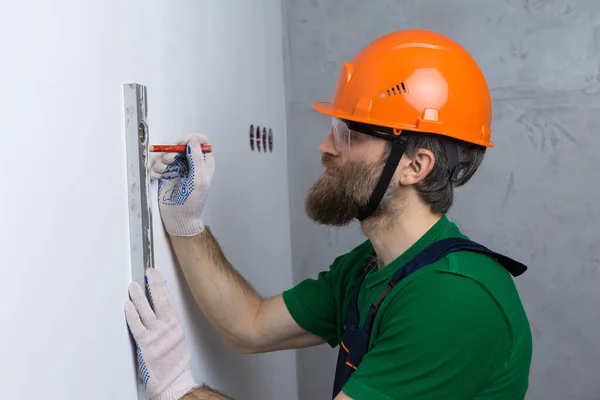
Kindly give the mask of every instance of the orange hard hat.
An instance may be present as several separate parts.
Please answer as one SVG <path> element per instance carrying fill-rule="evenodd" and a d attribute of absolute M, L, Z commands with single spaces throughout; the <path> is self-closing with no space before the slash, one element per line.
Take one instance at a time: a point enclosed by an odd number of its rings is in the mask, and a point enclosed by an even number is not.
<path fill-rule="evenodd" d="M 360 51 L 352 61 L 343 63 L 335 91 L 331 102 L 314 102 L 313 107 L 321 113 L 344 120 L 391 128 L 396 136 L 404 130 L 439 134 L 490 148 L 492 105 L 489 90 L 483 74 L 470 54 L 456 42 L 440 34 L 425 30 L 404 30 L 391 33 L 379 38 Z"/>

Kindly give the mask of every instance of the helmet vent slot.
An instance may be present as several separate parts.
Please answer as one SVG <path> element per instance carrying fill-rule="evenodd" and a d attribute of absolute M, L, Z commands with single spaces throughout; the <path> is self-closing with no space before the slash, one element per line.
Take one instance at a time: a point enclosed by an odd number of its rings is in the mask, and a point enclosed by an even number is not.
<path fill-rule="evenodd" d="M 387 92 L 387 97 L 390 97 L 398 95 L 406 94 L 408 91 L 405 82 L 400 82 L 400 83 L 386 90 L 386 93 L 382 93 L 380 94 L 380 98 L 385 98 Z"/>

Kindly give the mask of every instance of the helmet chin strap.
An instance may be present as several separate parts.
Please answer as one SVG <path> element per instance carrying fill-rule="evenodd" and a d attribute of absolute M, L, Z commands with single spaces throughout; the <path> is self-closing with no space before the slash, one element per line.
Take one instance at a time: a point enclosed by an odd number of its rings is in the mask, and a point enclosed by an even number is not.
<path fill-rule="evenodd" d="M 367 204 L 359 213 L 358 220 L 362 222 L 371 216 L 376 210 L 387 189 L 396 170 L 400 160 L 405 151 L 408 140 L 407 135 L 401 135 L 393 139 L 392 144 L 392 149 L 389 155 L 378 182 Z M 447 155 L 450 180 L 452 182 L 458 178 L 462 168 L 457 168 L 458 164 L 458 151 L 456 143 L 442 136 L 442 141 Z"/>
<path fill-rule="evenodd" d="M 373 214 L 377 208 L 387 189 L 402 156 L 406 150 L 407 138 L 406 136 L 400 135 L 392 141 L 392 149 L 389 155 L 378 182 L 365 208 L 360 211 L 357 219 L 362 222 Z"/>

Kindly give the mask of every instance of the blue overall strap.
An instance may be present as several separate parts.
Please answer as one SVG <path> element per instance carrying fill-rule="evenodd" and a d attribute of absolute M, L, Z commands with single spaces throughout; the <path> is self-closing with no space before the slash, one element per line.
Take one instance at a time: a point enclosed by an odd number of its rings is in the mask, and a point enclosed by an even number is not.
<path fill-rule="evenodd" d="M 487 255 L 499 262 L 510 274 L 516 277 L 524 273 L 528 268 L 523 264 L 503 255 L 494 252 L 479 244 L 469 240 L 460 238 L 448 238 L 433 243 L 424 249 L 414 258 L 395 272 L 388 284 L 368 310 L 363 326 L 359 328 L 358 294 L 365 275 L 361 275 L 352 298 L 339 351 L 332 399 L 336 397 L 352 374 L 358 367 L 367 351 L 371 333 L 376 314 L 382 302 L 398 283 L 406 277 L 422 268 L 435 262 L 448 254 L 462 250 L 472 251 Z"/>
<path fill-rule="evenodd" d="M 342 387 L 356 368 L 351 362 L 349 358 L 349 346 L 355 349 L 358 347 L 364 347 L 368 345 L 368 339 L 360 328 L 359 323 L 360 321 L 359 316 L 358 297 L 360 289 L 369 270 L 365 270 L 359 278 L 355 286 L 351 299 L 339 348 L 335 376 L 333 392 L 332 398 L 335 398 L 340 391 Z"/>
<path fill-rule="evenodd" d="M 404 266 L 398 269 L 386 287 L 370 308 L 376 310 L 384 299 L 401 280 L 425 266 L 432 264 L 446 255 L 453 252 L 466 250 L 485 254 L 491 257 L 500 263 L 512 276 L 516 277 L 524 273 L 528 269 L 525 265 L 506 256 L 494 252 L 483 246 L 473 241 L 461 238 L 448 238 L 434 242 L 423 250 L 414 258 Z"/>

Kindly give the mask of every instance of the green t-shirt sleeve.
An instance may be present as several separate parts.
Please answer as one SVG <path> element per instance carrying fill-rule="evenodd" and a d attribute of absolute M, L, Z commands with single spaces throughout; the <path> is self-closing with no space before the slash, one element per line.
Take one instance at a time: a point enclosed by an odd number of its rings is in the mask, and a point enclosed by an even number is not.
<path fill-rule="evenodd" d="M 319 272 L 317 279 L 308 278 L 304 280 L 291 289 L 283 292 L 283 299 L 290 313 L 299 326 L 305 330 L 324 339 L 330 346 L 334 347 L 338 344 L 336 302 L 332 279 L 332 270 Z"/>
<path fill-rule="evenodd" d="M 376 399 L 400 399 L 423 400 L 428 399 L 460 400 L 471 399 L 507 359 L 510 347 L 510 337 L 509 327 L 502 311 L 488 292 L 476 282 L 468 278 L 449 273 L 432 271 L 410 283 L 395 295 L 381 320 L 380 332 L 372 348 L 342 390 L 355 400 Z"/>

